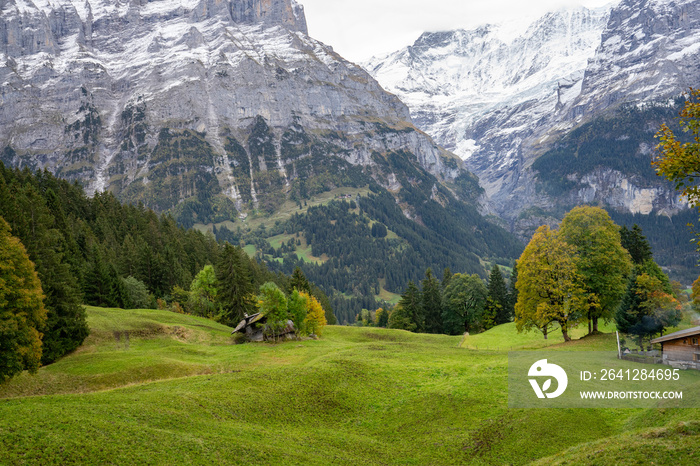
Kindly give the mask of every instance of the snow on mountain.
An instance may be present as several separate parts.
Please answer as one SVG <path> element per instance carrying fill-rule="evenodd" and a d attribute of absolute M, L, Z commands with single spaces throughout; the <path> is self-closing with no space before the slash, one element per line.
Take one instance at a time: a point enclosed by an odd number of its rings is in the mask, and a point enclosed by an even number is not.
<path fill-rule="evenodd" d="M 417 124 L 463 158 L 467 159 L 479 145 L 467 132 L 485 115 L 537 101 L 556 99 L 562 103 L 571 98 L 571 88 L 579 88 L 589 58 L 593 57 L 608 18 L 609 9 L 588 10 L 584 7 L 547 14 L 514 37 L 503 37 L 509 26 L 487 25 L 471 30 L 425 33 L 411 46 L 387 56 L 371 60 L 363 66 L 387 89 L 399 95 L 409 107 Z M 510 126 L 509 132 L 517 131 L 519 126 Z"/>
<path fill-rule="evenodd" d="M 309 131 L 338 131 L 347 135 L 343 155 L 351 164 L 368 164 L 373 151 L 404 150 L 415 155 L 424 167 L 436 174 L 446 172 L 441 159 L 445 151 L 411 125 L 408 109 L 396 97 L 384 91 L 363 69 L 341 58 L 332 49 L 308 36 L 303 7 L 293 0 L 0 0 L 0 146 L 2 159 L 8 164 L 50 169 L 61 176 L 82 181 L 95 191 L 129 189 L 137 199 L 145 198 L 144 187 L 153 186 L 148 174 L 162 162 L 152 159 L 166 129 L 198 132 L 215 154 L 213 167 L 193 162 L 179 166 L 180 173 L 216 174 L 221 190 L 241 208 L 241 199 L 251 198 L 256 204 L 256 177 L 271 178 L 254 172 L 253 167 L 276 169 L 286 184 L 289 180 L 282 154 L 282 134 L 295 124 Z M 234 136 L 244 143 L 258 116 L 271 128 L 276 160 L 258 163 L 255 155 L 242 154 L 243 160 L 230 160 L 226 144 Z M 368 121 L 408 130 L 369 138 L 365 127 Z M 177 190 L 178 201 L 201 190 L 187 180 Z"/>
<path fill-rule="evenodd" d="M 537 174 L 529 169 L 533 162 L 566 132 L 622 104 L 665 100 L 677 96 L 700 81 L 700 6 L 698 0 L 621 0 L 619 4 L 599 9 L 576 8 L 547 14 L 530 25 L 525 31 L 504 39 L 496 25 L 488 25 L 469 31 L 462 30 L 424 34 L 411 46 L 384 57 L 373 59 L 363 65 L 386 88 L 408 104 L 415 122 L 443 145 L 465 159 L 467 167 L 478 175 L 487 195 L 490 208 L 505 218 L 514 219 L 525 209 L 533 205 L 549 208 L 553 201 L 537 189 Z M 647 211 L 657 198 L 674 198 L 665 187 L 642 209 Z M 616 177 L 627 182 L 632 192 L 649 186 L 638 186 L 619 172 Z M 634 212 L 639 211 L 633 199 L 616 200 Z M 577 178 L 583 184 L 597 183 L 589 174 L 580 173 Z"/>
<path fill-rule="evenodd" d="M 691 87 L 696 87 L 700 81 L 700 3 L 696 0 L 625 0 L 612 10 L 610 19 L 602 35 L 601 44 L 595 56 L 587 68 L 582 90 L 573 110 L 577 115 L 598 112 L 621 102 L 637 102 L 677 95 Z"/>

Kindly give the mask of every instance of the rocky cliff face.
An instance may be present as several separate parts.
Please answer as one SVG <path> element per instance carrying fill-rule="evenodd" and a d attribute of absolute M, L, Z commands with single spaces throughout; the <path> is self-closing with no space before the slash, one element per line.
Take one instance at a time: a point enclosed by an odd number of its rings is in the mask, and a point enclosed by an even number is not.
<path fill-rule="evenodd" d="M 476 30 L 425 34 L 411 47 L 366 64 L 367 69 L 386 87 L 407 102 L 416 121 L 439 142 L 465 159 L 467 167 L 478 175 L 487 197 L 486 207 L 510 221 L 514 230 L 524 230 L 518 226 L 528 208 L 536 206 L 547 211 L 555 211 L 566 205 L 595 201 L 632 212 L 648 212 L 651 205 L 658 212 L 674 212 L 683 206 L 669 184 L 631 176 L 623 170 L 613 170 L 604 161 L 583 171 L 574 165 L 566 175 L 574 187 L 572 191 L 552 193 L 541 188 L 548 180 L 532 166 L 541 155 L 557 149 L 560 139 L 572 130 L 598 118 L 614 119 L 614 112 L 622 106 L 643 106 L 651 103 L 664 104 L 697 83 L 700 72 L 700 11 L 695 0 L 623 0 L 610 10 L 565 10 L 544 16 L 514 38 L 503 38 L 497 26 L 486 26 Z M 634 147 L 628 145 L 625 153 L 607 154 L 603 157 L 634 158 L 648 166 L 657 118 L 637 121 L 647 133 Z M 631 138 L 629 132 L 615 137 Z M 636 157 L 646 151 L 646 158 Z"/>
<path fill-rule="evenodd" d="M 4 163 L 48 169 L 61 176 L 81 181 L 95 191 L 110 189 L 126 200 L 141 201 L 155 208 L 168 209 L 193 196 L 224 196 L 240 210 L 258 207 L 265 190 L 272 197 L 287 196 L 295 179 L 320 173 L 324 156 L 333 156 L 349 166 L 372 166 L 374 154 L 401 151 L 432 173 L 449 180 L 461 174 L 460 164 L 411 123 L 409 111 L 396 97 L 384 91 L 364 70 L 342 59 L 331 48 L 308 37 L 303 8 L 292 0 L 0 0 L 0 146 Z"/>

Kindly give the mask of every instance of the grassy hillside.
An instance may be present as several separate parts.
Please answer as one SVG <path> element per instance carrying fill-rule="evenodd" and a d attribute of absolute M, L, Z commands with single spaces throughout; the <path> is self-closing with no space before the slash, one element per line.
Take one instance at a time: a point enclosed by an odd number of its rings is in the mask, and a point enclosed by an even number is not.
<path fill-rule="evenodd" d="M 92 334 L 78 351 L 32 376 L 24 375 L 0 387 L 0 464 L 132 463 L 159 464 L 363 464 L 522 464 L 539 460 L 544 464 L 625 463 L 623 447 L 631 442 L 643 451 L 633 458 L 662 465 L 675 458 L 678 464 L 698 463 L 700 454 L 694 446 L 700 439 L 696 410 L 519 410 L 507 408 L 507 353 L 459 348 L 461 337 L 412 334 L 404 331 L 329 326 L 321 340 L 268 344 L 232 345 L 228 328 L 203 319 L 161 311 L 88 308 Z M 605 335 L 593 346 L 607 345 Z"/>
<path fill-rule="evenodd" d="M 514 322 L 496 326 L 485 332 L 464 337 L 460 347 L 477 350 L 490 350 L 505 351 L 527 349 L 534 349 L 580 345 L 581 342 L 571 342 L 567 345 L 563 345 L 563 338 L 558 325 L 551 329 L 546 341 L 541 333 L 535 330 L 528 332 L 518 333 Z M 601 322 L 601 331 L 609 334 L 597 336 L 592 339 L 596 342 L 597 350 L 614 350 L 616 346 L 614 335 L 610 333 L 615 331 L 615 323 L 605 324 Z M 587 327 L 581 326 L 570 331 L 571 338 L 575 340 L 584 336 L 588 331 Z"/>

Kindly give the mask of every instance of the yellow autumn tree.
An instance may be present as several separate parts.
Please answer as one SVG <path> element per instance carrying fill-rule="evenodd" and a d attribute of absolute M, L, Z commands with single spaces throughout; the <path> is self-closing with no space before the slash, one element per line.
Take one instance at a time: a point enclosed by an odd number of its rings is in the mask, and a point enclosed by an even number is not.
<path fill-rule="evenodd" d="M 518 278 L 516 285 L 518 292 L 518 300 L 515 306 L 515 319 L 518 332 L 535 328 L 541 331 L 545 338 L 553 323 L 559 323 L 565 341 L 570 341 L 569 330 L 577 325 L 587 314 L 590 303 L 590 296 L 585 290 L 577 268 L 576 249 L 560 238 L 557 231 L 550 230 L 545 224 L 537 230 L 517 262 Z"/>
<path fill-rule="evenodd" d="M 305 298 L 306 298 L 308 305 L 308 311 L 304 322 L 306 330 L 311 334 L 321 335 L 324 327 L 327 323 L 324 310 L 319 302 L 315 297 L 303 292 L 299 294 Z"/>
<path fill-rule="evenodd" d="M 25 370 L 35 373 L 39 367 L 42 353 L 41 330 L 46 323 L 47 312 L 43 304 L 44 297 L 39 279 L 32 263 L 19 239 L 11 235 L 9 225 L 0 217 L 0 383 Z"/>

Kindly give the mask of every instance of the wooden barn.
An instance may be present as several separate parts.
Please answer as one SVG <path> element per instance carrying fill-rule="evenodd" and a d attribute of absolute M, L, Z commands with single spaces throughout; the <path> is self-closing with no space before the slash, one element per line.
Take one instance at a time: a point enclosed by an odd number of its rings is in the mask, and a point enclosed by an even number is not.
<path fill-rule="evenodd" d="M 239 332 L 244 333 L 248 341 L 263 341 L 268 339 L 267 324 L 267 317 L 259 313 L 248 316 L 247 313 L 244 318 L 236 327 L 232 332 L 232 334 Z M 296 330 L 292 321 L 288 319 L 286 327 L 275 335 L 277 339 L 287 339 L 287 340 L 296 338 Z"/>
<path fill-rule="evenodd" d="M 700 326 L 693 328 L 679 331 L 651 340 L 652 344 L 658 343 L 662 345 L 662 357 L 663 363 L 678 368 L 687 369 L 685 368 L 700 369 Z"/>

